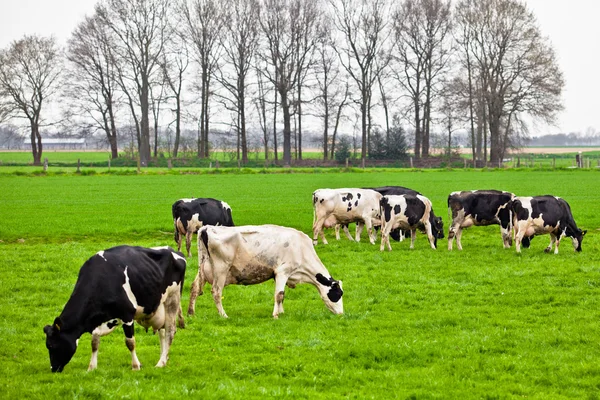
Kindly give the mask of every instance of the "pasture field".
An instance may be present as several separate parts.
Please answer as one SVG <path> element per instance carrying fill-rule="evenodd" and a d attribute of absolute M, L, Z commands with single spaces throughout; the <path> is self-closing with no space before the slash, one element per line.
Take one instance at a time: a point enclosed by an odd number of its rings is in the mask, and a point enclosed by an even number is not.
<path fill-rule="evenodd" d="M 469 399 L 473 398 L 596 399 L 600 396 L 600 208 L 597 171 L 397 171 L 329 172 L 318 170 L 313 173 L 263 174 L 208 174 L 74 175 L 24 176 L 0 173 L 0 350 L 0 398 L 194 398 L 229 399 L 276 398 L 354 398 Z M 293 227 L 310 234 L 313 215 L 310 193 L 317 188 L 381 186 L 402 184 L 428 195 L 447 232 L 448 218 L 446 199 L 451 191 L 494 188 L 512 191 L 520 195 L 554 194 L 568 200 L 579 227 L 588 230 L 580 253 L 575 253 L 569 239 L 563 241 L 558 255 L 543 253 L 550 237 L 536 237 L 522 254 L 503 248 L 498 227 L 470 228 L 463 233 L 463 251 L 447 251 L 447 239 L 438 240 L 438 250 L 431 250 L 424 235 L 418 234 L 414 250 L 409 250 L 409 242 L 392 242 L 393 252 L 383 252 L 368 243 L 364 232 L 362 242 L 336 241 L 331 230 L 327 232 L 330 244 L 315 247 L 332 276 L 343 281 L 344 316 L 330 314 L 311 285 L 286 290 L 285 313 L 276 321 L 272 317 L 274 283 L 225 287 L 223 303 L 229 319 L 220 318 L 207 288 L 196 304 L 196 317 L 186 317 L 186 329 L 178 329 L 166 368 L 153 368 L 159 357 L 159 337 L 136 326 L 137 355 L 142 363 L 141 371 L 131 371 L 130 358 L 121 328 L 101 340 L 97 371 L 86 372 L 91 353 L 90 334 L 82 335 L 77 352 L 62 374 L 51 374 L 43 327 L 59 315 L 72 291 L 80 265 L 97 251 L 119 244 L 150 246 L 174 245 L 170 205 L 180 197 L 214 197 L 230 203 L 236 225 L 270 223 Z M 197 271 L 197 250 L 188 261 L 182 304 L 186 311 L 190 286 Z"/>

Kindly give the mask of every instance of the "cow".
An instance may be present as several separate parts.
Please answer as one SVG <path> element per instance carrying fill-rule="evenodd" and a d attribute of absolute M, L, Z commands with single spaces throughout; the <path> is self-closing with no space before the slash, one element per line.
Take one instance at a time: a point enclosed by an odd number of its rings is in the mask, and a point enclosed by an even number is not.
<path fill-rule="evenodd" d="M 193 234 L 199 230 L 204 225 L 212 225 L 235 226 L 232 218 L 231 207 L 225 202 L 211 198 L 192 198 L 190 199 L 181 199 L 175 202 L 172 206 L 172 213 L 174 224 L 174 239 L 177 244 L 178 251 L 181 251 L 182 234 L 186 239 L 186 244 L 187 256 L 191 258 L 191 242 Z"/>
<path fill-rule="evenodd" d="M 569 204 L 562 198 L 549 195 L 544 196 L 526 197 L 517 197 L 513 199 L 512 209 L 514 214 L 515 240 L 516 252 L 521 253 L 521 244 L 524 239 L 536 234 L 550 234 L 551 240 L 549 245 L 545 248 L 544 252 L 550 252 L 555 244 L 554 254 L 558 254 L 560 241 L 565 236 L 571 238 L 575 251 L 580 252 L 583 238 L 587 232 L 578 228 L 574 220 Z"/>
<path fill-rule="evenodd" d="M 176 320 L 179 316 L 179 325 L 183 328 L 183 318 L 180 302 L 186 267 L 186 260 L 183 254 L 175 251 L 169 247 L 157 248 L 148 248 L 128 246 L 118 246 L 97 253 L 86 261 L 81 268 L 73 291 L 63 310 L 53 323 L 44 327 L 52 372 L 62 372 L 75 353 L 79 339 L 83 333 L 88 332 L 92 334 L 92 354 L 88 370 L 96 369 L 100 337 L 108 334 L 122 324 L 126 339 L 126 345 L 132 355 L 132 370 L 139 370 L 141 365 L 135 351 L 134 320 L 144 327 L 159 331 L 161 354 L 156 367 L 166 366 L 170 347 L 176 331 Z"/>
<path fill-rule="evenodd" d="M 283 303 L 285 286 L 293 288 L 300 283 L 309 283 L 316 287 L 327 308 L 335 314 L 343 314 L 342 281 L 334 280 L 317 255 L 309 237 L 296 229 L 272 225 L 226 227 L 218 226 L 204 226 L 198 234 L 199 269 L 191 289 L 188 315 L 193 315 L 195 311 L 195 302 L 198 294 L 202 294 L 204 285 L 208 281 L 212 286 L 211 292 L 218 311 L 221 316 L 227 318 L 222 303 L 222 292 L 224 287 L 231 284 L 251 285 L 261 283 L 271 279 L 275 280 L 274 306 L 272 315 L 276 319 L 283 311 Z"/>
<path fill-rule="evenodd" d="M 435 217 L 431 210 L 432 208 L 431 201 L 423 195 L 387 195 L 382 197 L 380 203 L 381 211 L 382 229 L 380 251 L 383 251 L 387 242 L 388 251 L 392 251 L 389 239 L 391 230 L 398 228 L 411 231 L 411 243 L 410 248 L 414 249 L 414 242 L 416 235 L 416 229 L 422 227 L 426 233 L 432 249 L 436 249 L 437 239 L 439 232 L 433 233 L 433 226 L 441 226 L 441 218 Z"/>
<path fill-rule="evenodd" d="M 462 250 L 461 238 L 463 229 L 472 226 L 484 226 L 497 224 L 500 225 L 503 242 L 505 248 L 509 248 L 512 244 L 512 215 L 511 206 L 515 195 L 509 192 L 494 190 L 474 190 L 472 191 L 461 191 L 451 193 L 448 197 L 448 207 L 452 220 L 449 226 L 448 243 L 448 250 L 452 250 L 453 243 L 455 236 L 458 249 Z"/>
<path fill-rule="evenodd" d="M 357 223 L 356 235 L 355 240 L 359 242 L 363 227 L 366 225 L 371 244 L 375 244 L 376 234 L 373 227 L 381 224 L 379 213 L 379 202 L 382 196 L 378 192 L 368 189 L 361 189 L 355 188 L 351 189 L 319 189 L 313 192 L 313 206 L 314 210 L 313 219 L 313 242 L 316 246 L 318 242 L 318 235 L 320 234 L 324 244 L 328 243 L 322 229 L 337 225 L 346 225 L 345 230 L 347 236 L 352 240 L 347 230 L 347 224 L 355 222 Z M 336 235 L 339 239 L 339 235 L 336 229 Z"/>
<path fill-rule="evenodd" d="M 371 188 L 384 196 L 389 195 L 414 195 L 412 196 L 422 195 L 421 193 L 412 189 L 400 186 L 385 186 L 381 187 Z M 431 220 L 432 226 L 432 232 L 436 239 L 444 239 L 443 221 L 441 217 L 436 217 L 432 206 L 431 213 L 433 217 Z M 405 232 L 399 228 L 395 228 L 390 233 L 390 237 L 396 241 L 402 241 L 405 236 Z M 424 227 L 422 224 L 418 229 L 424 232 Z"/>

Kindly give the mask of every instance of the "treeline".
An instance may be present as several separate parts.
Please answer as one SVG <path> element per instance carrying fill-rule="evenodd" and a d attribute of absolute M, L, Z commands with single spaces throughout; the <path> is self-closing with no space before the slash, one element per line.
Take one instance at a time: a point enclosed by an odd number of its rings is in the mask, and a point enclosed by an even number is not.
<path fill-rule="evenodd" d="M 72 34 L 65 49 L 61 49 L 53 38 L 26 36 L 0 51 L 0 122 L 24 119 L 30 133 L 34 163 L 39 164 L 42 158 L 41 130 L 53 124 L 66 131 L 103 132 L 115 158 L 123 140 L 134 145 L 144 166 L 159 153 L 160 133 L 169 138 L 168 149 L 174 158 L 181 149 L 183 126 L 194 126 L 196 156 L 206 159 L 215 144 L 214 131 L 227 132 L 241 161 L 245 164 L 255 131 L 266 158 L 283 150 L 283 164 L 301 158 L 307 123 L 318 121 L 320 141 L 324 159 L 334 158 L 343 127 L 352 126 L 356 134 L 346 139 L 359 149 L 361 159 L 395 157 L 410 148 L 416 159 L 430 156 L 433 146 L 442 142 L 449 154 L 457 142 L 457 132 L 466 132 L 474 160 L 501 161 L 507 149 L 520 145 L 526 131 L 525 120 L 536 119 L 551 123 L 562 108 L 560 97 L 564 82 L 549 40 L 541 34 L 534 15 L 521 0 L 400 0 L 111 0 L 100 0 L 93 14 L 85 17 Z M 60 105 L 60 118 L 48 111 L 50 103 Z"/>

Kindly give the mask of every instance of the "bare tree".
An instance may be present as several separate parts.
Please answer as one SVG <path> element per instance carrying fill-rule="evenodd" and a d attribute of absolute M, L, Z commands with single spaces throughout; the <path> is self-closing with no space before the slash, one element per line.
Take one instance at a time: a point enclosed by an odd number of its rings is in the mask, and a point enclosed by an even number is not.
<path fill-rule="evenodd" d="M 187 43 L 184 37 L 184 32 L 181 26 L 181 22 L 179 18 L 179 14 L 170 14 L 167 39 L 165 43 L 165 50 L 161 64 L 162 73 L 167 86 L 170 90 L 170 95 L 167 96 L 167 100 L 174 100 L 174 108 L 170 109 L 174 113 L 175 133 L 175 137 L 173 147 L 172 157 L 176 158 L 178 155 L 181 138 L 182 108 L 182 100 L 184 76 L 189 64 L 189 51 Z"/>
<path fill-rule="evenodd" d="M 349 92 L 347 78 L 341 77 L 339 59 L 334 49 L 336 45 L 333 34 L 331 24 L 326 22 L 321 25 L 316 48 L 316 58 L 314 70 L 317 93 L 313 105 L 316 109 L 316 115 L 323 120 L 323 132 L 322 136 L 323 154 L 323 159 L 328 160 L 330 148 L 329 144 L 331 140 L 331 158 L 333 158 L 333 148 L 335 144 L 335 135 L 340 122 L 343 109 L 346 104 Z M 329 129 L 333 120 L 336 129 L 330 138 Z"/>
<path fill-rule="evenodd" d="M 150 112 L 150 87 L 153 77 L 159 70 L 165 39 L 165 31 L 167 27 L 167 12 L 168 0 L 104 0 L 96 6 L 96 12 L 104 25 L 109 27 L 117 39 L 114 49 L 119 75 L 119 81 L 122 89 L 125 93 L 138 131 L 138 144 L 141 166 L 147 166 L 151 156 L 149 116 Z M 136 111 L 139 106 L 139 119 Z"/>
<path fill-rule="evenodd" d="M 255 98 L 255 102 L 257 110 L 259 114 L 259 124 L 263 133 L 263 138 L 262 140 L 264 148 L 265 160 L 269 160 L 269 131 L 267 125 L 268 124 L 267 117 L 267 107 L 266 90 L 264 86 L 263 75 L 259 69 L 258 62 L 255 63 L 257 83 L 257 94 Z M 275 152 L 278 150 L 275 144 Z M 274 137 L 276 143 L 276 134 Z"/>
<path fill-rule="evenodd" d="M 53 37 L 47 38 L 36 36 L 24 36 L 22 39 L 12 42 L 7 49 L 0 51 L 0 108 L 6 116 L 26 119 L 29 123 L 32 152 L 34 165 L 41 165 L 41 159 L 43 150 L 40 129 L 42 122 L 42 109 L 45 104 L 57 92 L 62 65 L 59 50 Z"/>
<path fill-rule="evenodd" d="M 241 157 L 244 164 L 248 162 L 248 155 L 246 105 L 247 92 L 249 84 L 247 78 L 252 66 L 252 62 L 258 43 L 258 35 L 259 31 L 258 22 L 259 4 L 258 0 L 231 0 L 224 12 L 223 36 L 221 34 L 220 40 L 223 51 L 222 56 L 223 63 L 218 66 L 216 79 L 225 89 L 229 96 L 229 108 L 235 113 L 239 141 L 241 148 Z"/>
<path fill-rule="evenodd" d="M 449 37 L 451 31 L 450 0 L 404 0 L 394 14 L 394 24 L 395 40 L 397 51 L 397 60 L 400 66 L 397 78 L 407 91 L 411 99 L 414 115 L 413 122 L 415 126 L 415 142 L 414 152 L 416 158 L 429 156 L 429 138 L 432 115 L 432 101 L 436 91 L 435 85 L 440 82 L 440 75 L 445 71 L 450 52 Z"/>
<path fill-rule="evenodd" d="M 196 58 L 200 68 L 200 83 L 201 109 L 199 126 L 200 130 L 200 139 L 198 145 L 198 157 L 203 158 L 209 157 L 209 108 L 211 80 L 219 58 L 219 42 L 223 27 L 223 8 L 226 4 L 215 0 L 191 0 L 191 4 L 186 3 L 183 11 L 186 22 L 187 35 L 191 39 Z"/>
<path fill-rule="evenodd" d="M 490 135 L 490 161 L 495 164 L 501 162 L 507 147 L 511 146 L 516 133 L 526 128 L 522 117 L 526 115 L 553 124 L 562 106 L 560 98 L 564 82 L 553 48 L 547 39 L 541 34 L 534 15 L 520 0 L 462 0 L 456 6 L 463 15 L 458 23 L 466 25 L 470 32 L 470 45 L 468 49 L 477 67 L 485 106 L 485 115 Z"/>
<path fill-rule="evenodd" d="M 360 93 L 358 103 L 360 108 L 362 141 L 361 156 L 363 163 L 366 159 L 369 131 L 370 130 L 369 117 L 373 86 L 376 82 L 380 73 L 389 64 L 389 52 L 383 50 L 390 33 L 388 28 L 390 12 L 390 6 L 386 0 L 332 0 L 335 24 L 343 36 L 343 44 L 336 47 L 341 63 L 357 86 Z"/>
<path fill-rule="evenodd" d="M 77 26 L 68 42 L 67 57 L 72 67 L 66 72 L 70 75 L 66 81 L 67 88 L 66 93 L 71 100 L 70 115 L 86 115 L 92 122 L 92 126 L 104 132 L 108 141 L 113 159 L 118 158 L 118 146 L 116 122 L 117 96 L 117 82 L 113 51 L 113 42 L 109 31 L 100 21 L 97 15 L 87 17 Z"/>
<path fill-rule="evenodd" d="M 285 165 L 291 165 L 291 124 L 293 97 L 293 91 L 298 88 L 298 84 L 301 80 L 306 56 L 311 47 L 305 45 L 307 37 L 310 37 L 315 28 L 318 11 L 316 0 L 263 0 L 259 19 L 265 43 L 263 50 L 259 53 L 260 57 L 271 66 L 272 70 L 264 71 L 266 77 L 274 85 L 277 90 L 283 115 L 284 128 L 283 133 L 283 160 Z"/>

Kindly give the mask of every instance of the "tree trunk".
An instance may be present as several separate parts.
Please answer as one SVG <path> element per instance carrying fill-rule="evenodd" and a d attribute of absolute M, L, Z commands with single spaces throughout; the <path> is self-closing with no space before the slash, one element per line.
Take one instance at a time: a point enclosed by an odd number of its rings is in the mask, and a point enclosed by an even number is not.
<path fill-rule="evenodd" d="M 30 121 L 31 129 L 31 141 L 33 161 L 33 165 L 37 166 L 41 165 L 42 149 L 41 137 L 39 133 L 39 128 L 38 124 L 34 121 Z"/>
<path fill-rule="evenodd" d="M 421 122 L 420 113 L 420 108 L 418 98 L 414 98 L 415 116 L 415 121 L 414 119 L 415 126 L 415 138 L 414 151 L 415 159 L 419 159 L 421 155 L 421 135 L 420 126 Z"/>
<path fill-rule="evenodd" d="M 141 124 L 139 156 L 140 158 L 140 165 L 147 168 L 151 156 L 149 124 L 149 85 L 147 76 L 143 76 L 142 81 L 141 96 L 140 100 L 141 104 Z"/>
<path fill-rule="evenodd" d="M 178 154 L 180 141 L 181 125 L 181 103 L 180 96 L 177 96 L 176 101 L 176 119 L 175 140 L 173 154 L 173 158 L 176 158 Z"/>
<path fill-rule="evenodd" d="M 298 84 L 298 128 L 297 133 L 298 137 L 297 148 L 298 146 L 297 156 L 299 160 L 302 160 L 302 111 L 301 90 L 301 86 L 299 81 Z"/>
<path fill-rule="evenodd" d="M 287 93 L 283 92 L 284 93 L 280 92 L 281 100 L 281 104 L 283 113 L 284 127 L 283 134 L 284 138 L 283 149 L 283 158 L 284 166 L 289 167 L 291 164 L 291 119 L 289 102 L 287 98 Z"/>
<path fill-rule="evenodd" d="M 278 160 L 278 153 L 277 132 L 276 122 L 277 120 L 277 104 L 278 94 L 277 87 L 275 87 L 274 93 L 273 126 L 274 148 L 274 159 L 276 163 Z M 277 69 L 276 67 L 275 76 L 275 81 L 276 83 L 278 78 L 277 75 Z"/>

